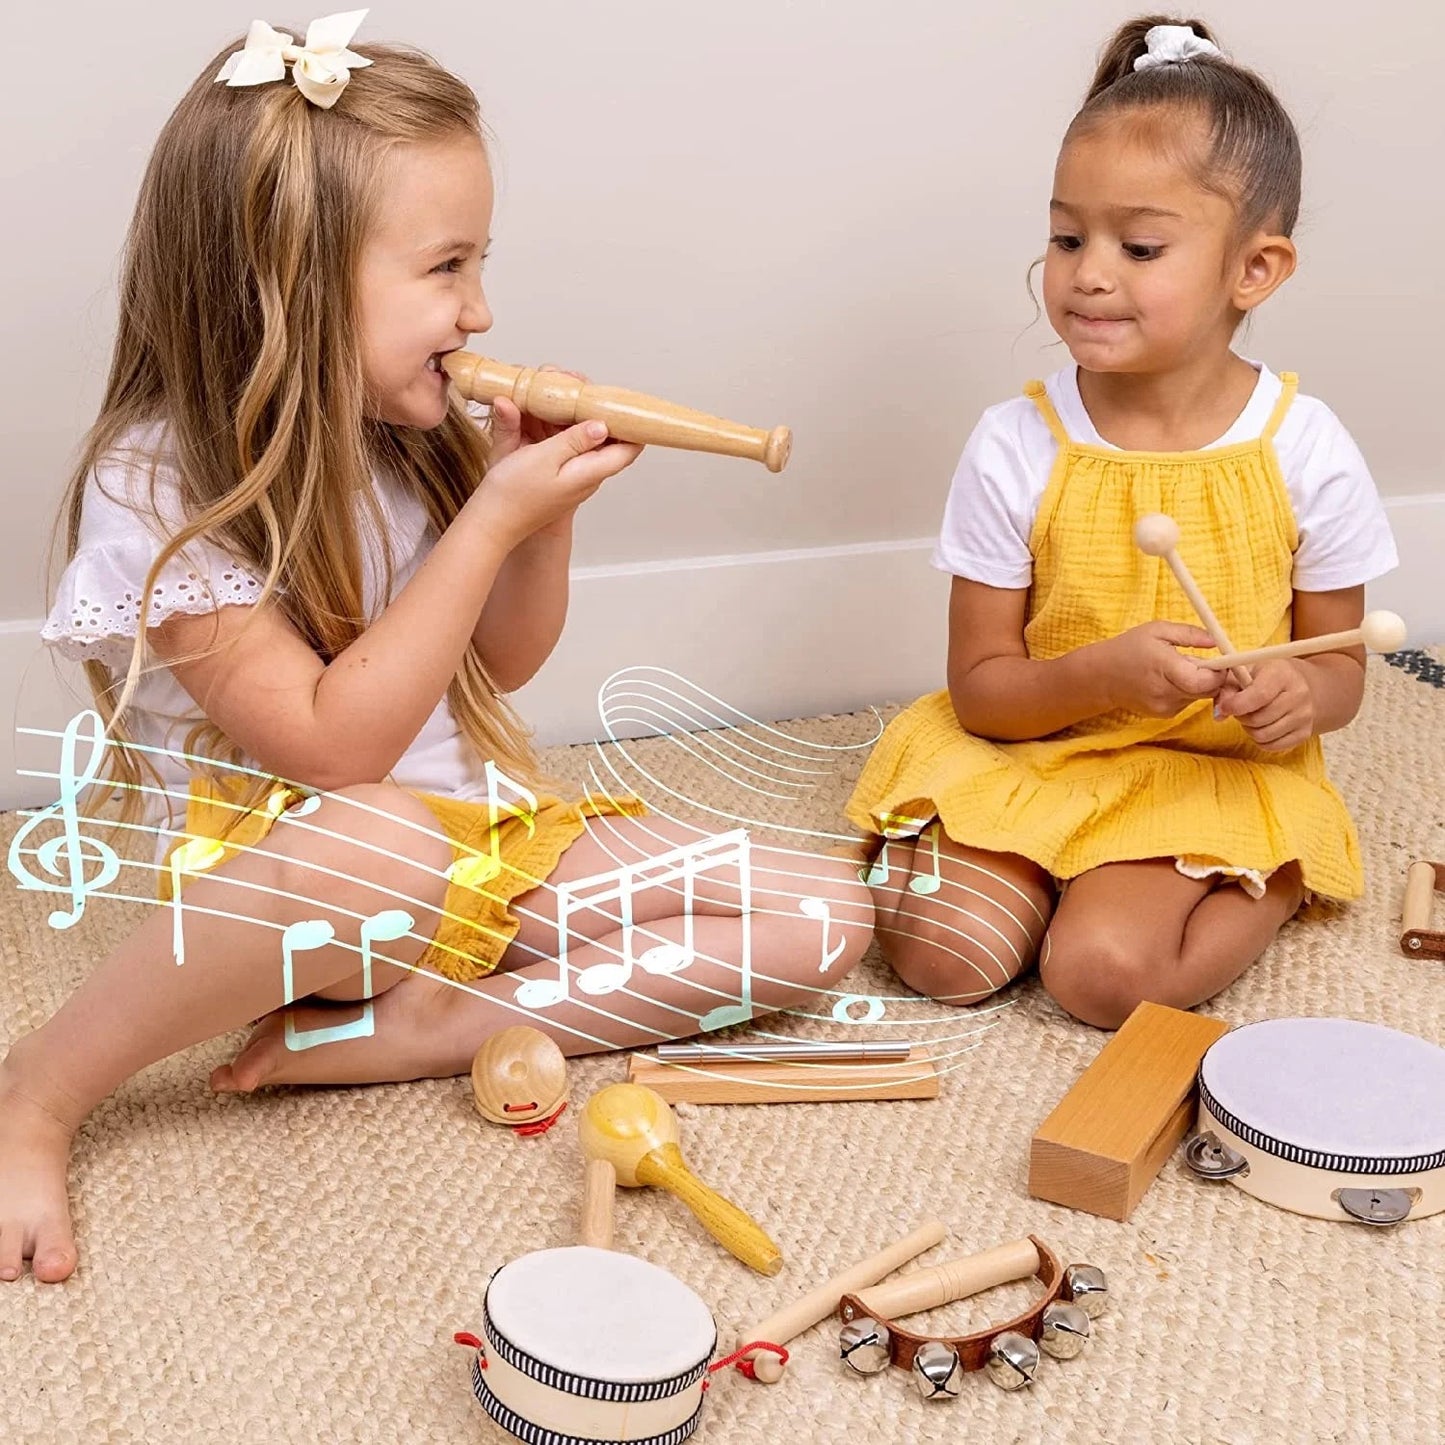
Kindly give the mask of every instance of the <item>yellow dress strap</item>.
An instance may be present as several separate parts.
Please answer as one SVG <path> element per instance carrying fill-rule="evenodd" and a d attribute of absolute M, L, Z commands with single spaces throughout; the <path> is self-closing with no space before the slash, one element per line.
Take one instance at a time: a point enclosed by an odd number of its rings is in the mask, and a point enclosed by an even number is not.
<path fill-rule="evenodd" d="M 1048 396 L 1044 382 L 1040 380 L 1031 380 L 1025 385 L 1024 393 L 1032 399 L 1040 414 L 1061 448 L 1069 444 L 1070 439 L 1053 405 Z"/>
<path fill-rule="evenodd" d="M 1280 377 L 1282 388 L 1280 396 L 1263 431 L 1263 438 L 1272 442 L 1297 393 L 1298 375 L 1292 372 L 1281 372 Z"/>

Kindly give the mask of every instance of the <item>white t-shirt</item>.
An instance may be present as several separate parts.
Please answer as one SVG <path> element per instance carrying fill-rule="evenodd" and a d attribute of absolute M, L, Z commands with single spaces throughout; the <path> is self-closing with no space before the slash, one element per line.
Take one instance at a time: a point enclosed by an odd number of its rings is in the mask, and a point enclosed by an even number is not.
<path fill-rule="evenodd" d="M 177 532 L 182 515 L 173 469 L 157 466 L 152 508 L 148 456 L 163 441 L 163 427 L 159 424 L 128 435 L 87 476 L 76 551 L 59 582 L 55 604 L 42 630 L 42 639 L 72 660 L 100 659 L 122 677 L 128 667 L 139 622 L 141 587 L 166 538 Z M 165 781 L 168 797 L 144 794 L 146 820 L 164 828 L 183 824 L 190 765 L 164 750 L 182 751 L 187 733 L 204 715 L 173 675 L 151 654 L 125 719 L 136 742 L 160 750 L 146 755 Z M 364 508 L 357 509 L 363 560 L 363 599 L 367 617 L 374 620 L 411 577 L 437 539 L 420 501 L 390 479 L 376 474 L 372 481 L 390 544 L 393 569 L 391 596 L 381 596 L 385 576 L 381 545 Z M 151 627 L 176 614 L 203 614 L 224 606 L 254 604 L 263 580 L 210 542 L 196 541 L 169 562 L 160 575 L 146 622 Z M 389 776 L 401 787 L 464 798 L 486 797 L 485 765 L 460 729 L 444 695 Z M 162 832 L 157 852 L 169 841 Z"/>
<path fill-rule="evenodd" d="M 1059 446 L 1032 398 L 1022 395 L 986 410 L 966 445 L 954 476 L 932 562 L 941 571 L 998 588 L 1026 589 L 1033 579 L 1029 537 Z M 1358 447 L 1334 413 L 1319 399 L 1297 394 L 1275 435 L 1275 445 L 1299 532 L 1292 582 L 1295 591 L 1328 591 L 1371 582 L 1399 565 L 1395 544 L 1377 489 Z M 1079 391 L 1075 364 L 1048 377 L 1045 389 L 1069 438 L 1082 444 L 1110 448 L 1093 426 Z M 1240 444 L 1261 436 L 1283 389 L 1280 378 L 1260 363 L 1251 362 L 1260 375 L 1247 405 L 1214 447 Z"/>

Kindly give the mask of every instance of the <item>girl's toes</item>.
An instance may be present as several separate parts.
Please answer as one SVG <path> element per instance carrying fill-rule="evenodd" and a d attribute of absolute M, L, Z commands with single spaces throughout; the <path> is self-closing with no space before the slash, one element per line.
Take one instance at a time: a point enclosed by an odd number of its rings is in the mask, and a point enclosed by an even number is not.
<path fill-rule="evenodd" d="M 210 1087 L 216 1092 L 251 1092 L 265 1083 L 286 1081 L 278 1075 L 284 1074 L 284 1025 L 280 1013 L 264 1019 L 232 1062 L 217 1067 L 210 1077 Z"/>
<path fill-rule="evenodd" d="M 38 1230 L 32 1265 L 33 1276 L 41 1282 L 58 1283 L 68 1278 L 76 1270 L 77 1254 L 73 1238 L 67 1226 L 60 1222 L 45 1224 Z"/>
<path fill-rule="evenodd" d="M 23 1267 L 23 1232 L 17 1224 L 0 1228 L 0 1281 L 13 1281 L 19 1278 Z"/>

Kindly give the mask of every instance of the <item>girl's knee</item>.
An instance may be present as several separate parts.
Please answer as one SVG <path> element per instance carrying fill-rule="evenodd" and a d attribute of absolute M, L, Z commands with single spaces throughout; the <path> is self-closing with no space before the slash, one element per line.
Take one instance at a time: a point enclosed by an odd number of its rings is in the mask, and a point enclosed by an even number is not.
<path fill-rule="evenodd" d="M 920 912 L 901 913 L 891 927 L 879 931 L 880 950 L 904 985 L 938 1002 L 958 1006 L 976 1004 L 1008 984 L 1028 961 L 1027 957 L 1018 968 L 1011 968 L 980 942 Z"/>
<path fill-rule="evenodd" d="M 445 894 L 453 852 L 434 813 L 418 798 L 391 784 L 360 784 L 330 792 L 313 813 L 297 815 L 294 826 L 278 826 L 270 836 L 268 850 L 279 859 L 284 870 L 296 874 L 311 892 L 349 885 L 371 890 L 395 889 L 410 899 L 439 908 Z"/>
<path fill-rule="evenodd" d="M 789 889 L 810 942 L 819 943 L 821 968 L 810 973 L 810 981 L 819 984 L 833 983 L 853 969 L 861 960 L 875 933 L 875 908 L 871 890 L 857 877 L 857 866 L 844 858 L 806 858 L 808 876 L 792 880 Z M 813 931 L 821 929 L 821 939 Z"/>
<path fill-rule="evenodd" d="M 1046 941 L 1040 975 L 1045 990 L 1063 1008 L 1080 1021 L 1103 1029 L 1117 1029 L 1137 1006 L 1155 993 L 1161 972 L 1168 969 L 1170 960 L 1145 956 L 1123 938 L 1105 932 L 1082 937 L 1075 932 L 1065 940 L 1051 934 Z"/>

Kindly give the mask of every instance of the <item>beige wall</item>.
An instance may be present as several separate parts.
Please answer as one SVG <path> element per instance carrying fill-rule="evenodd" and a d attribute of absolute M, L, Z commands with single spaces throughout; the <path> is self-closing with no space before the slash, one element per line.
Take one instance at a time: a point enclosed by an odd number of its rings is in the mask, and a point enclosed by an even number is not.
<path fill-rule="evenodd" d="M 934 531 L 952 465 L 978 411 L 1061 357 L 1024 293 L 1023 272 L 1042 245 L 1054 149 L 1108 30 L 1137 7 L 1101 0 L 1021 5 L 869 0 L 625 0 L 518 5 L 434 0 L 374 7 L 361 36 L 414 40 L 473 83 L 498 138 L 500 201 L 490 285 L 497 323 L 486 348 L 510 361 L 553 361 L 761 425 L 784 421 L 796 428 L 795 462 L 780 479 L 749 465 L 656 452 L 584 509 L 577 561 L 591 564 L 921 537 Z M 1235 54 L 1272 76 L 1302 129 L 1307 157 L 1301 272 L 1260 319 L 1245 349 L 1300 372 L 1354 429 L 1387 495 L 1435 490 L 1445 434 L 1437 367 L 1445 319 L 1437 254 L 1445 225 L 1442 9 L 1423 2 L 1287 4 L 1216 0 L 1203 9 Z M 7 526 L 0 533 L 0 620 L 35 619 L 43 610 L 38 556 L 77 437 L 94 413 L 108 355 L 118 251 L 148 148 L 165 115 L 208 52 L 244 29 L 253 12 L 234 0 L 154 0 L 138 8 L 78 0 L 66 12 L 34 11 L 24 55 L 8 65 L 3 88 L 7 225 L 0 234 L 6 344 L 1 354 Z M 300 32 L 311 15 L 266 16 Z M 41 37 L 63 26 L 53 53 Z"/>

